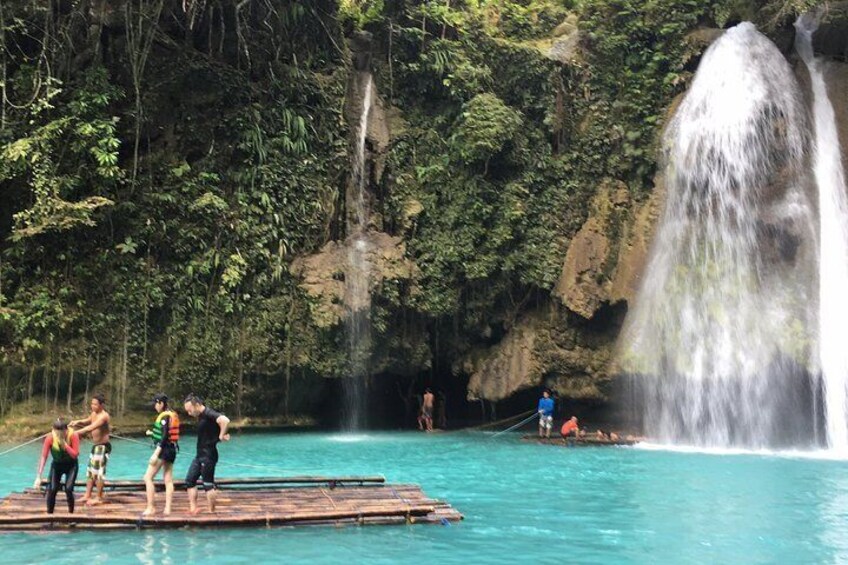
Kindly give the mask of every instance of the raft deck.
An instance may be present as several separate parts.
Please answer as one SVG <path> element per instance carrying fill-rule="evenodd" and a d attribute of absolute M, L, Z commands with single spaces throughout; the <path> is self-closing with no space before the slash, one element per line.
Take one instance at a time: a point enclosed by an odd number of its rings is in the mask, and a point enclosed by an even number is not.
<path fill-rule="evenodd" d="M 562 438 L 562 436 L 546 438 L 541 438 L 537 435 L 527 434 L 522 436 L 522 441 L 532 442 L 541 444 L 558 445 L 567 447 L 584 446 L 631 446 L 637 444 L 641 440 L 635 439 L 626 439 L 622 438 L 615 440 L 602 439 L 595 436 L 589 436 L 576 438 L 574 437 Z"/>
<path fill-rule="evenodd" d="M 76 513 L 68 514 L 64 492 L 58 493 L 55 514 L 46 514 L 43 492 L 30 489 L 0 499 L 0 531 L 10 531 L 75 528 L 80 529 L 209 527 L 249 526 L 254 527 L 322 525 L 415 524 L 445 524 L 462 520 L 464 516 L 445 502 L 427 497 L 416 484 L 386 484 L 382 477 L 355 477 L 311 477 L 223 479 L 217 481 L 219 489 L 215 514 L 208 513 L 204 494 L 199 492 L 198 507 L 201 512 L 195 516 L 189 516 L 187 494 L 182 481 L 175 481 L 175 490 L 171 516 L 163 516 L 164 494 L 157 494 L 157 513 L 152 516 L 141 516 L 147 504 L 143 481 L 107 481 L 106 503 L 88 507 L 78 501 L 81 492 L 77 492 Z M 157 482 L 157 491 L 164 487 Z"/>

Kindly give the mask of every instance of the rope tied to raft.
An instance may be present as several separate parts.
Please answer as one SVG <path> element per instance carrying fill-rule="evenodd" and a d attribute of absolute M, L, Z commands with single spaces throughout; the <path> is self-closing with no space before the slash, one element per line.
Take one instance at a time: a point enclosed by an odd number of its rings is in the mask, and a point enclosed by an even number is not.
<path fill-rule="evenodd" d="M 134 443 L 147 446 L 150 444 L 147 442 L 140 441 L 135 439 L 111 433 L 110 436 L 115 438 Z"/>
<path fill-rule="evenodd" d="M 533 411 L 535 412 L 527 418 L 516 424 L 507 429 L 497 433 L 493 434 L 489 439 L 493 439 L 503 434 L 511 431 L 525 424 L 534 418 L 538 418 L 538 412 Z"/>
<path fill-rule="evenodd" d="M 487 428 L 496 427 L 521 418 L 524 418 L 529 415 L 538 413 L 536 409 L 532 409 L 494 422 L 488 422 L 474 426 L 460 429 L 455 431 L 464 431 L 483 430 Z"/>
<path fill-rule="evenodd" d="M 2 452 L 0 452 L 0 456 L 5 455 L 23 447 L 38 441 L 44 438 L 52 432 L 48 432 L 41 435 Z"/>
<path fill-rule="evenodd" d="M 320 490 L 323 495 L 329 500 L 332 505 L 333 509 L 334 509 L 338 508 L 335 502 L 331 496 L 323 489 L 325 488 L 321 488 Z"/>

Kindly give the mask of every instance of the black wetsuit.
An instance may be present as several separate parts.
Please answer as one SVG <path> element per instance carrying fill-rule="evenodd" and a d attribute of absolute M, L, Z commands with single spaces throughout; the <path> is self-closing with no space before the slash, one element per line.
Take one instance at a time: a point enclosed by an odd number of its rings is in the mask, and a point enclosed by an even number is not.
<path fill-rule="evenodd" d="M 69 513 L 73 513 L 75 506 L 75 499 L 73 490 L 78 474 L 78 460 L 74 459 L 69 461 L 53 461 L 50 468 L 49 481 L 47 492 L 47 511 L 50 515 L 54 512 L 57 494 L 60 489 L 65 491 L 66 495 Z M 61 480 L 63 475 L 65 476 L 64 482 Z"/>
<path fill-rule="evenodd" d="M 217 445 L 220 434 L 220 427 L 216 420 L 222 415 L 216 411 L 206 407 L 198 417 L 197 440 L 197 453 L 189 468 L 185 481 L 187 489 L 196 487 L 199 479 L 201 479 L 206 489 L 215 488 L 214 474 L 218 456 Z"/>

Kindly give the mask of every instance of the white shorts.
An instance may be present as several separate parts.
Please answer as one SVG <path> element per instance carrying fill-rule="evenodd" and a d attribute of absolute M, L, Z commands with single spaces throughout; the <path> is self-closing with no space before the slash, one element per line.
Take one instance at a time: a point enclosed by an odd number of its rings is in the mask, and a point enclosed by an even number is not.
<path fill-rule="evenodd" d="M 551 429 L 552 427 L 553 417 L 551 416 L 547 416 L 541 415 L 540 418 L 539 422 L 539 426 L 546 429 Z"/>

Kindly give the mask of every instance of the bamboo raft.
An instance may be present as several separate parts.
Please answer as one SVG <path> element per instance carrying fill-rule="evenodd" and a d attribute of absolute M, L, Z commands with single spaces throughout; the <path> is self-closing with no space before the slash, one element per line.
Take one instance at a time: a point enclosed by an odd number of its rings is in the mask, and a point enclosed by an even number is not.
<path fill-rule="evenodd" d="M 417 524 L 447 524 L 462 520 L 463 516 L 446 502 L 428 498 L 416 484 L 385 484 L 383 477 L 281 477 L 226 479 L 217 480 L 219 490 L 215 514 L 208 513 L 204 493 L 198 493 L 199 515 L 189 516 L 187 495 L 182 481 L 176 481 L 171 516 L 162 516 L 163 495 L 157 495 L 157 515 L 141 516 L 147 504 L 143 481 L 107 481 L 106 502 L 95 507 L 77 503 L 75 514 L 68 514 L 64 493 L 58 493 L 55 514 L 46 514 L 44 492 L 30 489 L 0 499 L 0 531 L 63 529 L 175 528 L 180 527 L 256 527 L 324 525 Z M 157 491 L 165 487 L 157 483 Z"/>
<path fill-rule="evenodd" d="M 540 444 L 557 445 L 566 447 L 605 446 L 631 446 L 639 443 L 640 439 L 629 439 L 621 438 L 617 440 L 603 439 L 593 436 L 588 436 L 576 438 L 574 437 L 562 438 L 561 436 L 546 438 L 541 438 L 537 435 L 527 434 L 522 436 L 522 441 L 531 442 Z"/>

